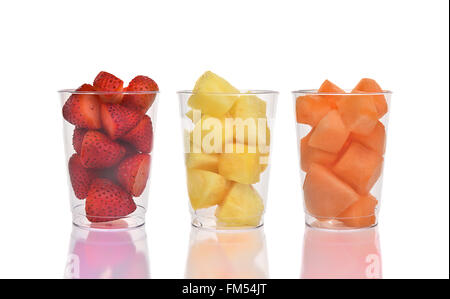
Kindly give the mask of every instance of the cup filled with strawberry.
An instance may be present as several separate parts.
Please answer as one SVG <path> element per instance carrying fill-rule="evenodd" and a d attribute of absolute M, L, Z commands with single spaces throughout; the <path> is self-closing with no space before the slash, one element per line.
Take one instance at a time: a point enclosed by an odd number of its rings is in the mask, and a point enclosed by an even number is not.
<path fill-rule="evenodd" d="M 227 81 L 213 72 L 207 71 L 197 81 L 193 90 L 178 91 L 184 136 L 186 174 L 187 172 L 187 188 L 193 225 L 197 227 L 220 229 L 254 228 L 263 225 L 263 216 L 266 209 L 269 174 L 269 160 L 278 92 L 266 90 L 238 90 Z"/>
<path fill-rule="evenodd" d="M 293 92 L 296 112 L 297 132 L 300 156 L 300 163 L 306 218 L 306 222 L 309 226 L 337 229 L 350 229 L 370 227 L 377 225 L 380 204 L 386 139 L 391 92 L 382 89 L 374 79 L 363 78 L 352 90 L 344 90 L 327 80 L 316 90 L 302 90 Z"/>
<path fill-rule="evenodd" d="M 151 78 L 144 76 L 137 76 L 125 87 L 122 80 L 107 72 L 100 72 L 91 84 L 84 84 L 76 89 L 61 90 L 62 111 L 67 164 L 70 184 L 70 198 L 74 224 L 81 226 L 103 228 L 135 227 L 144 224 L 147 204 L 154 129 L 157 109 L 158 86 Z"/>

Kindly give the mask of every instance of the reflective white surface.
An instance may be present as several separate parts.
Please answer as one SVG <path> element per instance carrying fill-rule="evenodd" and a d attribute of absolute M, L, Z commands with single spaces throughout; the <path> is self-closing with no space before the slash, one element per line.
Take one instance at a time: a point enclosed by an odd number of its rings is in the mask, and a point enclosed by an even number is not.
<path fill-rule="evenodd" d="M 140 278 L 150 278 L 149 262 L 146 232 L 144 226 L 132 229 L 119 229 L 105 230 L 81 228 L 77 226 L 73 226 L 70 244 L 69 252 L 64 273 L 64 278 L 83 279 L 108 279 L 121 278 L 125 279 Z"/>
<path fill-rule="evenodd" d="M 382 278 L 382 265 L 380 245 L 378 231 L 378 227 L 356 230 L 347 230 L 341 231 L 320 229 L 305 227 L 301 278 L 316 279 L 338 279 L 352 278 L 356 279 L 371 278 Z"/>
<path fill-rule="evenodd" d="M 263 228 L 252 229 L 245 231 L 214 231 L 201 229 L 193 227 L 190 235 L 189 250 L 185 274 L 185 278 L 198 279 L 198 278 L 211 279 L 217 278 L 218 279 L 226 278 L 235 279 L 247 279 L 269 278 L 268 267 L 266 242 Z"/>

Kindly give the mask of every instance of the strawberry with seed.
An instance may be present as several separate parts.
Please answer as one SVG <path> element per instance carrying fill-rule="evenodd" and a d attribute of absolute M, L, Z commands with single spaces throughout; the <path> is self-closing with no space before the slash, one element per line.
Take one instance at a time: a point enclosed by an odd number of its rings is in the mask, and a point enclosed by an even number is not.
<path fill-rule="evenodd" d="M 106 222 L 111 221 L 125 217 L 136 210 L 136 205 L 133 200 L 131 195 L 122 188 L 111 181 L 107 179 L 100 178 L 94 180 L 92 183 L 87 196 L 85 209 L 88 220 L 92 222 Z"/>
<path fill-rule="evenodd" d="M 109 137 L 100 132 L 91 130 L 85 133 L 82 143 L 81 148 L 81 161 L 84 167 L 89 168 L 107 168 L 117 164 L 124 156 L 126 151 L 124 147 L 120 144 L 111 140 Z"/>
<path fill-rule="evenodd" d="M 144 94 L 128 94 L 124 95 L 122 103 L 125 106 L 134 108 L 140 110 L 144 115 L 153 103 L 156 97 L 156 93 L 143 93 L 146 92 L 150 92 L 159 90 L 158 86 L 155 81 L 148 77 L 144 76 L 138 76 L 131 80 L 126 90 L 128 92 L 141 92 Z"/>
<path fill-rule="evenodd" d="M 70 159 L 68 164 L 69 174 L 73 190 L 75 194 L 78 199 L 83 199 L 87 196 L 91 183 L 94 178 L 94 174 L 92 170 L 84 168 L 81 162 L 80 154 L 74 154 Z"/>
<path fill-rule="evenodd" d="M 84 84 L 73 93 L 69 98 L 64 105 L 62 110 L 64 118 L 70 123 L 80 128 L 95 129 L 101 129 L 100 112 L 100 104 L 97 96 L 93 94 L 89 94 L 89 92 L 94 92 L 95 88 L 88 84 Z"/>
<path fill-rule="evenodd" d="M 143 153 L 150 153 L 152 149 L 153 141 L 153 130 L 151 118 L 149 116 L 145 115 L 142 119 L 137 125 L 137 126 L 124 135 L 121 139 L 129 143 L 135 147 L 139 151 Z"/>
<path fill-rule="evenodd" d="M 125 107 L 125 106 L 114 104 L 101 104 L 101 118 L 103 126 L 105 130 L 108 134 L 111 139 L 116 139 L 124 135 L 129 131 L 136 126 L 141 119 L 143 115 L 137 110 Z"/>
<path fill-rule="evenodd" d="M 72 143 L 75 151 L 79 154 L 81 153 L 81 149 L 82 143 L 84 136 L 88 130 L 87 129 L 79 128 L 75 128 L 73 134 Z"/>
<path fill-rule="evenodd" d="M 133 156 L 132 156 L 125 159 L 119 164 L 117 172 L 117 178 L 121 185 L 129 192 L 134 196 L 139 196 L 143 193 L 148 179 L 150 167 L 150 155 L 146 154 L 138 154 Z"/>
<path fill-rule="evenodd" d="M 121 103 L 123 96 L 121 93 L 123 90 L 123 81 L 115 76 L 109 73 L 101 71 L 94 80 L 93 85 L 97 91 L 101 91 L 105 93 L 100 95 L 101 101 L 105 103 Z M 106 93 L 110 91 L 112 93 Z"/>

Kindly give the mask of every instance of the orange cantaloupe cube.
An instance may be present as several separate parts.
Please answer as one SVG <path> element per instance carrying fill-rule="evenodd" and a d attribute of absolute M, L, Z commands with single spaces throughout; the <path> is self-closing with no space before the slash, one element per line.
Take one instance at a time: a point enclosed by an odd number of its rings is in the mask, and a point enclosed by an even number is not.
<path fill-rule="evenodd" d="M 300 147 L 300 151 L 301 169 L 307 173 L 309 168 L 312 163 L 316 163 L 327 167 L 331 167 L 338 158 L 336 154 L 325 151 L 309 146 L 309 140 L 311 135 L 313 131 L 312 130 L 309 134 L 301 139 Z"/>
<path fill-rule="evenodd" d="M 363 135 L 367 135 L 373 130 L 377 123 L 378 119 L 378 114 L 377 109 L 371 97 L 365 95 L 353 94 L 343 97 L 337 104 L 338 110 L 345 124 L 350 131 L 359 134 Z"/>
<path fill-rule="evenodd" d="M 377 152 L 382 155 L 384 155 L 385 151 L 386 137 L 386 133 L 385 126 L 380 122 L 378 122 L 374 129 L 369 135 L 365 135 L 353 134 L 352 135 L 353 140 L 357 141 L 363 145 Z"/>
<path fill-rule="evenodd" d="M 383 91 L 379 85 L 375 80 L 367 78 L 363 78 L 352 91 L 352 93 L 376 92 L 383 92 Z M 376 107 L 378 115 L 378 119 L 384 116 L 388 111 L 388 107 L 386 99 L 384 95 L 374 95 L 373 94 L 372 99 Z"/>
<path fill-rule="evenodd" d="M 330 81 L 329 80 L 325 80 L 322 84 L 318 90 L 319 93 L 345 93 L 345 91 Z M 332 108 L 337 108 L 336 103 L 343 97 L 339 95 L 321 95 L 322 97 L 326 99 Z"/>
<path fill-rule="evenodd" d="M 350 133 L 343 122 L 339 114 L 336 110 L 332 110 L 318 123 L 310 137 L 308 144 L 312 147 L 333 153 L 338 153 L 341 149 L 345 143 Z"/>
<path fill-rule="evenodd" d="M 376 223 L 376 219 L 375 210 L 378 203 L 375 197 L 370 194 L 366 196 L 363 196 L 356 202 L 346 209 L 345 211 L 338 215 L 338 219 L 342 222 L 347 226 L 356 228 L 369 227 Z"/>
<path fill-rule="evenodd" d="M 336 175 L 355 189 L 360 195 L 367 195 L 380 176 L 382 171 L 383 161 L 383 157 L 375 151 L 364 146 L 357 142 L 352 142 L 348 149 L 336 163 L 333 167 L 332 170 Z"/>
<path fill-rule="evenodd" d="M 309 166 L 309 171 L 306 176 L 303 188 L 304 190 L 304 199 L 307 212 L 311 215 L 320 218 L 331 218 L 337 216 L 350 206 L 357 201 L 360 197 L 351 187 L 340 179 L 325 167 L 314 163 Z"/>
<path fill-rule="evenodd" d="M 321 96 L 315 95 L 304 95 L 306 96 L 301 96 L 296 99 L 296 110 L 297 122 L 300 123 L 307 124 L 312 126 L 316 126 L 319 122 L 332 108 L 329 104 L 327 99 Z"/>

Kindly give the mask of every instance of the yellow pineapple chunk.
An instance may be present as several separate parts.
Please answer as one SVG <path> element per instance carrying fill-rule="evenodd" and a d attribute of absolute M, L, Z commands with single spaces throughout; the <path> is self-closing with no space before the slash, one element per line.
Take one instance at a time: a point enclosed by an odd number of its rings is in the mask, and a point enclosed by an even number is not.
<path fill-rule="evenodd" d="M 207 115 L 203 115 L 200 121 L 196 123 L 190 137 L 194 145 L 202 149 L 201 152 L 208 153 L 221 153 L 225 144 L 233 141 L 233 133 L 231 130 L 228 134 L 225 129 L 225 117 L 218 118 Z"/>
<path fill-rule="evenodd" d="M 270 152 L 268 152 L 264 154 L 260 154 L 260 171 L 261 173 L 265 171 L 267 168 L 269 164 L 269 156 Z"/>
<path fill-rule="evenodd" d="M 194 169 L 187 169 L 187 176 L 188 192 L 190 199 L 191 205 L 194 210 L 211 207 L 221 203 L 229 188 L 229 182 L 223 177 L 213 172 L 204 170 Z"/>
<path fill-rule="evenodd" d="M 252 226 L 257 226 L 260 224 L 260 220 L 263 213 L 264 207 L 263 201 L 257 192 L 251 185 L 236 183 L 234 183 L 223 201 L 216 210 L 216 215 L 219 226 L 235 227 Z"/>
<path fill-rule="evenodd" d="M 230 180 L 244 184 L 251 184 L 259 182 L 261 169 L 260 162 L 260 154 L 258 151 L 257 147 L 243 144 L 227 144 L 225 147 L 225 153 L 220 154 L 218 168 L 219 174 Z"/>
<path fill-rule="evenodd" d="M 250 145 L 259 145 L 257 146 L 265 145 L 270 146 L 270 130 L 266 123 L 264 123 L 265 129 L 261 124 L 256 126 L 256 130 L 253 129 L 252 126 L 245 126 L 240 128 L 239 126 L 235 126 L 234 133 L 234 141 L 237 143 L 242 143 Z M 250 117 L 247 121 L 253 120 Z"/>
<path fill-rule="evenodd" d="M 185 155 L 186 167 L 189 169 L 198 169 L 205 170 L 218 173 L 218 167 L 219 155 L 215 154 L 193 153 L 188 153 Z"/>
<path fill-rule="evenodd" d="M 253 95 L 242 95 L 238 97 L 238 98 L 231 109 L 230 112 L 233 118 L 240 118 L 244 119 L 251 118 L 266 118 L 266 102 Z"/>
<path fill-rule="evenodd" d="M 198 109 L 202 111 L 202 113 L 217 117 L 225 115 L 231 108 L 237 99 L 237 95 L 225 95 L 219 93 L 239 93 L 239 90 L 238 90 L 225 80 L 217 75 L 209 71 L 207 71 L 198 79 L 193 90 L 194 94 L 188 99 L 188 105 L 194 109 Z"/>

